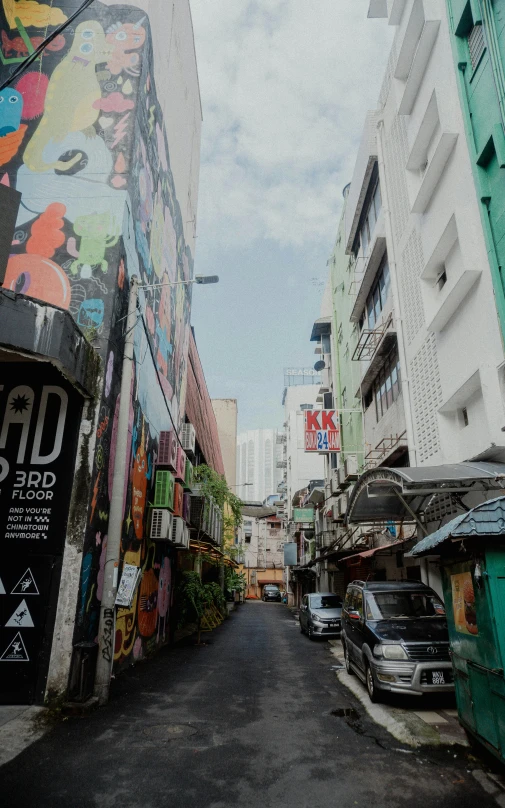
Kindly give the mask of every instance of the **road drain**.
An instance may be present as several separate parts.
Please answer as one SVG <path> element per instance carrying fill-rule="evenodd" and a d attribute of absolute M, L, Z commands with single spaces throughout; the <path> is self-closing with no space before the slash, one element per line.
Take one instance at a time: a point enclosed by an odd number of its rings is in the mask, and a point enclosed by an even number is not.
<path fill-rule="evenodd" d="M 197 729 L 188 725 L 165 724 L 163 725 L 155 725 L 144 728 L 142 732 L 149 738 L 163 742 L 169 741 L 191 736 L 197 733 Z"/>
<path fill-rule="evenodd" d="M 336 717 L 340 717 L 352 720 L 358 720 L 359 716 L 358 712 L 352 707 L 348 706 L 338 707 L 331 711 L 331 715 Z"/>

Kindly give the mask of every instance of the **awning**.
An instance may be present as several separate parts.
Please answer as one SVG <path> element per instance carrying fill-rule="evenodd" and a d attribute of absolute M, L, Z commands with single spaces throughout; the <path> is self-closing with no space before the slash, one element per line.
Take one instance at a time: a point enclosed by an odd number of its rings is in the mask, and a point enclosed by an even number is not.
<path fill-rule="evenodd" d="M 437 554 L 441 551 L 442 545 L 453 540 L 488 537 L 505 537 L 505 497 L 500 497 L 495 499 L 489 500 L 458 516 L 427 537 L 418 542 L 408 555 L 413 557 L 417 557 L 422 555 Z"/>
<path fill-rule="evenodd" d="M 412 539 L 406 539 L 387 544 L 351 555 L 341 559 L 337 563 L 339 564 L 360 558 L 361 559 L 365 559 L 370 558 L 378 554 L 385 550 L 390 550 L 391 552 L 385 554 L 390 555 L 396 550 L 400 550 L 407 542 L 412 541 Z"/>
<path fill-rule="evenodd" d="M 321 317 L 315 321 L 312 330 L 311 337 L 311 341 L 318 341 L 322 335 L 331 333 L 331 327 L 332 319 L 329 315 L 328 317 Z"/>
<path fill-rule="evenodd" d="M 484 492 L 492 490 L 503 490 L 505 486 L 505 463 L 495 462 L 464 462 L 437 466 L 394 468 L 379 467 L 365 472 L 358 480 L 352 491 L 346 516 L 346 524 L 383 522 L 388 520 L 399 521 L 406 519 L 415 519 L 420 510 L 425 511 L 436 504 L 437 497 L 453 494 L 461 497 L 471 492 Z"/>

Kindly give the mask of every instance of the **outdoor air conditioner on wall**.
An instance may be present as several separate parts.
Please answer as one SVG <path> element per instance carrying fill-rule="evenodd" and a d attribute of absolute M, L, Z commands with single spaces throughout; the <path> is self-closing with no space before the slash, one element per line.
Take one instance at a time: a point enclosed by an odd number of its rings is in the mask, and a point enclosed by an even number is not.
<path fill-rule="evenodd" d="M 357 456 L 351 455 L 346 458 L 344 462 L 344 466 L 345 478 L 347 482 L 352 481 L 357 479 L 358 475 L 358 461 Z"/>
<path fill-rule="evenodd" d="M 349 502 L 349 496 L 347 492 L 342 494 L 338 497 L 337 502 L 338 510 L 340 517 L 344 517 L 347 511 L 348 506 Z"/>
<path fill-rule="evenodd" d="M 191 424 L 187 423 L 182 425 L 181 436 L 181 442 L 184 449 L 189 455 L 194 456 L 195 452 L 196 438 L 195 427 Z"/>
<path fill-rule="evenodd" d="M 154 541 L 167 541 L 171 540 L 172 524 L 173 516 L 167 509 L 161 509 L 153 508 L 151 511 L 151 518 L 150 539 Z"/>
<path fill-rule="evenodd" d="M 160 431 L 157 465 L 166 467 L 172 471 L 176 471 L 177 451 L 178 441 L 174 430 Z"/>
<path fill-rule="evenodd" d="M 190 523 L 191 500 L 191 495 L 188 491 L 183 494 L 183 518 L 186 523 Z"/>
<path fill-rule="evenodd" d="M 332 507 L 332 520 L 335 521 L 341 521 L 341 515 L 339 510 L 338 499 L 337 501 Z"/>
<path fill-rule="evenodd" d="M 184 483 L 185 478 L 186 462 L 186 456 L 184 450 L 178 445 L 177 452 L 177 465 L 175 475 L 177 481 Z"/>
<path fill-rule="evenodd" d="M 175 516 L 183 517 L 183 489 L 182 484 L 176 483 L 174 487 L 174 494 L 173 511 Z"/>
<path fill-rule="evenodd" d="M 190 532 L 188 526 L 184 524 L 183 529 L 183 542 L 184 548 L 189 550 L 190 548 Z"/>
<path fill-rule="evenodd" d="M 184 523 L 181 517 L 173 517 L 172 524 L 172 543 L 177 547 L 185 547 L 184 540 Z"/>
<path fill-rule="evenodd" d="M 158 508 L 167 508 L 171 510 L 173 509 L 174 496 L 174 478 L 171 472 L 167 471 L 156 471 L 155 483 L 154 506 Z"/>
<path fill-rule="evenodd" d="M 190 460 L 186 457 L 185 469 L 184 488 L 188 490 L 192 489 L 193 481 L 193 465 Z"/>
<path fill-rule="evenodd" d="M 339 493 L 339 483 L 338 470 L 334 468 L 331 473 L 330 483 L 331 493 L 333 495 Z"/>

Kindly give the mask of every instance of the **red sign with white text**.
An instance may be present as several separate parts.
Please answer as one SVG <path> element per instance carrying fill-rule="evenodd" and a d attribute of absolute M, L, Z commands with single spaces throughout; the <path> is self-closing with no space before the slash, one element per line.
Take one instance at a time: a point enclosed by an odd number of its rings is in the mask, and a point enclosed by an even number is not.
<path fill-rule="evenodd" d="M 306 410 L 305 415 L 305 452 L 316 452 L 321 453 L 340 452 L 340 424 L 339 413 L 335 410 Z"/>

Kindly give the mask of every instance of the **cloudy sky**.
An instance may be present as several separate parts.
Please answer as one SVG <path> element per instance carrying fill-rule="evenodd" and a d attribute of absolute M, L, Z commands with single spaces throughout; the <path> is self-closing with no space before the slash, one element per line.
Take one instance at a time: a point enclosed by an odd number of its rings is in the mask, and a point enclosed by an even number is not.
<path fill-rule="evenodd" d="M 211 396 L 238 398 L 240 430 L 282 425 L 283 367 L 312 366 L 316 358 L 309 338 L 312 324 L 319 314 L 323 289 L 341 208 L 343 186 L 350 180 L 366 110 L 375 106 L 393 34 L 383 20 L 367 20 L 368 0 L 191 0 L 204 117 L 195 272 L 220 275 L 219 285 L 194 288 L 193 325 Z"/>

